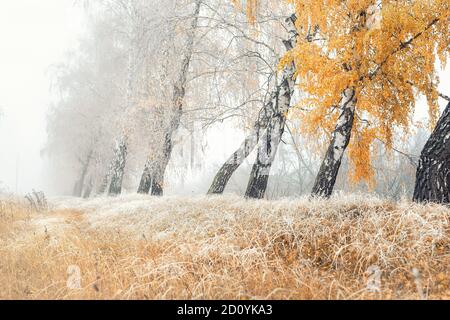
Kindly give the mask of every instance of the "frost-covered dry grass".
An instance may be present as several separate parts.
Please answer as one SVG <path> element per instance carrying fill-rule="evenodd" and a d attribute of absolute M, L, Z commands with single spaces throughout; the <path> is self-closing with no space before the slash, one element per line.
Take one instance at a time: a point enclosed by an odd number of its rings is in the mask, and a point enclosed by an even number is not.
<path fill-rule="evenodd" d="M 116 199 L 95 199 L 86 201 L 75 199 L 53 199 L 51 212 L 40 213 L 31 212 L 25 204 L 3 199 L 0 206 L 0 298 L 41 299 L 331 299 L 450 299 L 449 270 L 450 251 L 449 230 L 450 208 L 437 205 L 418 205 L 406 202 L 397 204 L 384 200 L 362 195 L 358 196 L 338 196 L 329 201 L 317 200 L 247 201 L 237 197 L 186 198 L 170 197 L 156 199 L 139 196 L 128 196 Z"/>

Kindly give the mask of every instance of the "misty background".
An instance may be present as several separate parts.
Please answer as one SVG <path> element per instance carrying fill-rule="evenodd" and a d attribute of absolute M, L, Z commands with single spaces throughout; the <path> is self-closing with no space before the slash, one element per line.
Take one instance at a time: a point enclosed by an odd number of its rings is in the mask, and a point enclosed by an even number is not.
<path fill-rule="evenodd" d="M 51 80 L 50 69 L 52 65 L 61 60 L 69 49 L 76 47 L 78 38 L 83 31 L 83 17 L 82 8 L 74 5 L 74 0 L 46 0 L 42 1 L 30 0 L 9 1 L 0 1 L 0 105 L 2 112 L 0 127 L 0 180 L 9 191 L 23 193 L 28 192 L 33 188 L 39 190 L 46 190 L 50 189 L 44 178 L 44 160 L 41 156 L 41 150 L 46 140 L 46 114 L 52 99 L 50 92 Z"/>
<path fill-rule="evenodd" d="M 68 183 L 65 189 L 57 182 L 71 176 L 69 172 L 52 170 L 53 164 L 42 151 L 46 142 L 47 115 L 50 107 L 55 98 L 51 93 L 52 79 L 52 68 L 77 48 L 79 41 L 85 31 L 85 19 L 83 7 L 71 0 L 1 0 L 0 5 L 0 108 L 1 112 L 0 125 L 0 188 L 11 192 L 26 193 L 33 189 L 42 190 L 50 195 L 69 194 L 71 190 Z M 189 189 L 173 186 L 167 190 L 171 193 L 203 193 L 210 182 L 217 168 L 241 142 L 244 135 L 242 131 L 224 123 L 218 123 L 207 131 L 207 139 L 217 143 L 205 146 L 203 162 L 210 164 L 210 169 L 203 167 L 198 169 L 205 174 L 199 175 L 194 172 L 183 175 L 183 185 L 189 184 Z M 450 77 L 448 68 L 440 72 L 441 80 L 439 90 L 446 95 L 450 93 Z M 425 99 L 420 99 L 416 114 L 416 120 L 427 119 L 427 107 Z M 239 174 L 234 182 L 235 186 L 240 185 Z M 179 179 L 179 175 L 171 174 L 172 181 Z M 440 100 L 441 109 L 445 106 L 445 101 Z M 248 165 L 239 170 L 248 170 Z M 245 184 L 244 177 L 241 182 Z"/>

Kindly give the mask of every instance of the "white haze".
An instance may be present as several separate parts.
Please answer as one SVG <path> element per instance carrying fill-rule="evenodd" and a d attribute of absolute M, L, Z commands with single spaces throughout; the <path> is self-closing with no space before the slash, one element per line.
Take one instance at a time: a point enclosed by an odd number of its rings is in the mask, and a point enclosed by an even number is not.
<path fill-rule="evenodd" d="M 50 66 L 60 61 L 67 50 L 75 45 L 82 28 L 82 13 L 78 7 L 74 6 L 74 0 L 1 0 L 0 5 L 0 105 L 3 114 L 0 120 L 0 179 L 5 187 L 11 191 L 16 191 L 16 168 L 18 171 L 17 192 L 28 192 L 31 188 L 40 189 L 46 189 L 46 185 L 42 178 L 43 161 L 40 155 L 46 136 L 46 128 L 45 117 L 51 100 L 50 91 Z"/>
<path fill-rule="evenodd" d="M 46 115 L 52 99 L 50 92 L 51 80 L 50 67 L 60 61 L 68 50 L 74 48 L 83 30 L 83 10 L 74 5 L 74 0 L 1 0 L 0 5 L 0 107 L 3 114 L 0 120 L 0 180 L 7 189 L 14 192 L 25 193 L 33 189 L 48 191 L 53 190 L 44 177 L 44 161 L 40 154 L 46 140 Z M 221 149 L 210 153 L 214 156 L 213 162 L 219 162 L 226 159 L 228 153 L 240 144 L 238 131 L 228 135 L 219 130 L 208 139 L 220 139 Z M 441 72 L 440 91 L 450 95 L 450 77 L 448 68 Z M 426 107 L 424 99 L 420 99 L 417 117 L 422 119 L 426 114 Z M 440 100 L 441 108 L 445 102 Z"/>

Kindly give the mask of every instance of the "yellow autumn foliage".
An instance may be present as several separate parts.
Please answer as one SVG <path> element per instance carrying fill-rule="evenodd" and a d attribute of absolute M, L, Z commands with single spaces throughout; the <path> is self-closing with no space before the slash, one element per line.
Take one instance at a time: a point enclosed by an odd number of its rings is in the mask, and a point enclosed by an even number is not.
<path fill-rule="evenodd" d="M 340 111 L 338 107 L 344 90 L 350 87 L 355 89 L 357 102 L 353 136 L 350 147 L 350 155 L 354 168 L 353 181 L 370 180 L 373 175 L 370 165 L 370 149 L 375 139 L 379 138 L 391 147 L 395 128 L 408 132 L 418 95 L 424 95 L 428 102 L 431 128 L 436 122 L 439 115 L 437 87 L 439 80 L 435 66 L 437 57 L 444 67 L 449 54 L 449 30 L 450 4 L 449 0 L 285 0 L 293 6 L 297 17 L 298 41 L 296 47 L 286 54 L 280 63 L 280 69 L 294 61 L 301 90 L 306 93 L 306 98 L 300 101 L 301 108 L 306 110 L 303 114 L 305 133 L 316 133 L 322 131 L 317 128 L 322 128 L 329 132 L 334 128 L 336 116 Z"/>
<path fill-rule="evenodd" d="M 374 183 L 373 179 L 374 175 L 374 171 L 371 165 L 371 154 L 370 149 L 373 141 L 373 137 L 376 136 L 376 128 L 367 128 L 362 130 L 355 130 L 353 138 L 353 143 L 349 145 L 349 155 L 352 166 L 353 165 L 354 169 L 350 175 L 350 181 L 354 183 L 360 182 L 362 180 L 368 181 L 369 188 L 372 189 L 374 188 Z"/>

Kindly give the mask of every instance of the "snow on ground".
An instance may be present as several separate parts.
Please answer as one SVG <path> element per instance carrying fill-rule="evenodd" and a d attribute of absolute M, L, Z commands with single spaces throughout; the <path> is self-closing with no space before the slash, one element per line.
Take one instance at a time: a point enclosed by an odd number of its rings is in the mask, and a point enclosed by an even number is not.
<path fill-rule="evenodd" d="M 441 298 L 450 297 L 448 286 L 450 208 L 438 205 L 420 205 L 405 201 L 398 203 L 368 195 L 347 195 L 337 194 L 330 201 L 304 198 L 270 201 L 245 199 L 237 196 L 165 197 L 158 198 L 139 195 L 125 195 L 115 198 L 78 199 L 72 198 L 50 198 L 50 211 L 36 212 L 25 206 L 5 203 L 6 213 L 0 216 L 0 255 L 9 267 L 0 272 L 0 281 L 9 285 L 2 295 L 9 297 L 91 298 L 186 299 L 206 298 L 227 299 L 233 298 L 260 299 L 277 298 L 281 299 L 374 298 Z M 67 266 L 79 266 L 83 276 L 83 290 L 71 291 L 66 288 Z M 364 290 L 367 283 L 367 272 L 375 267 L 381 272 L 383 289 L 381 296 Z M 419 280 L 428 286 L 419 292 L 416 284 Z M 93 289 L 92 284 L 99 285 L 100 291 Z M 22 289 L 32 287 L 34 291 Z"/>
<path fill-rule="evenodd" d="M 221 226 L 229 231 L 245 227 L 253 223 L 261 222 L 265 231 L 271 230 L 275 233 L 291 228 L 300 223 L 313 225 L 319 225 L 321 221 L 328 221 L 344 222 L 349 219 L 361 216 L 365 219 L 371 219 L 375 225 L 385 219 L 378 219 L 382 215 L 401 214 L 404 219 L 411 219 L 434 234 L 438 231 L 429 229 L 434 225 L 426 226 L 428 219 L 433 218 L 433 214 L 423 216 L 425 206 L 420 206 L 407 201 L 396 204 L 388 200 L 365 194 L 347 195 L 337 194 L 330 200 L 323 200 L 303 198 L 278 200 L 274 201 L 258 200 L 247 200 L 236 195 L 216 196 L 184 197 L 164 197 L 158 198 L 134 194 L 121 196 L 116 198 L 104 197 L 85 200 L 77 198 L 50 198 L 50 205 L 53 210 L 69 210 L 82 212 L 84 218 L 91 228 L 110 228 L 129 232 L 152 239 L 161 240 L 175 233 L 179 234 L 184 232 L 189 235 L 202 237 L 209 232 L 216 233 Z M 444 207 L 434 206 L 441 209 L 436 211 L 439 215 Z"/>

